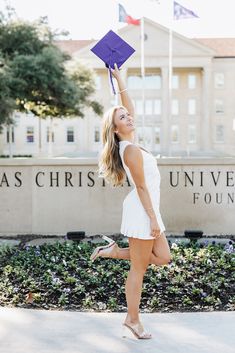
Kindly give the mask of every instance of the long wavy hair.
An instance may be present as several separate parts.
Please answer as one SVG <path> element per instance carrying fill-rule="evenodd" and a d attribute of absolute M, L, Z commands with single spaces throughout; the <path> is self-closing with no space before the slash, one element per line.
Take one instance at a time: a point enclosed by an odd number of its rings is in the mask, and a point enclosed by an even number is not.
<path fill-rule="evenodd" d="M 116 187 L 122 185 L 126 177 L 126 173 L 123 167 L 122 161 L 119 154 L 119 139 L 114 131 L 116 127 L 114 123 L 114 117 L 117 110 L 121 108 L 126 109 L 124 106 L 119 105 L 111 108 L 104 114 L 102 122 L 102 137 L 103 149 L 101 152 L 98 164 L 98 177 L 104 178 L 107 183 L 111 184 Z"/>

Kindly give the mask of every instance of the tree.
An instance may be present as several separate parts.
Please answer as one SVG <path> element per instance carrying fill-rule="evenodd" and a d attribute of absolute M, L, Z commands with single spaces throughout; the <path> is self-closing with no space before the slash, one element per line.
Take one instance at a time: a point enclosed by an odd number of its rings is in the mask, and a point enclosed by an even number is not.
<path fill-rule="evenodd" d="M 2 62 L 3 62 L 0 58 L 0 131 L 1 133 L 3 123 L 9 123 L 11 122 L 11 118 L 10 118 L 16 106 L 15 101 L 11 96 L 10 93 L 10 89 L 9 89 L 11 78 L 9 74 L 6 69 L 4 69 Z"/>
<path fill-rule="evenodd" d="M 10 20 L 0 16 L 0 128 L 4 123 L 11 122 L 11 114 L 15 109 L 24 112 L 31 112 L 35 115 L 42 118 L 51 117 L 66 117 L 75 116 L 84 117 L 83 111 L 86 106 L 90 106 L 96 114 L 102 114 L 102 106 L 91 98 L 95 90 L 94 74 L 90 69 L 86 68 L 79 64 L 73 65 L 66 65 L 71 60 L 70 56 L 62 52 L 54 43 L 56 35 L 49 28 L 44 18 L 36 24 L 31 24 L 14 20 Z"/>

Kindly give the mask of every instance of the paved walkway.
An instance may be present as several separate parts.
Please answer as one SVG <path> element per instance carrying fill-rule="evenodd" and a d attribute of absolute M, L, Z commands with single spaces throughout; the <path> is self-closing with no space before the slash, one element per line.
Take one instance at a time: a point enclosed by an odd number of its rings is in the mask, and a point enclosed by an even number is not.
<path fill-rule="evenodd" d="M 0 353 L 7 353 L 106 353 L 235 353 L 235 337 L 234 332 L 235 312 L 210 312 L 188 313 L 158 313 L 141 315 L 142 321 L 146 328 L 151 330 L 153 336 L 152 340 L 137 340 L 131 335 L 123 339 L 121 325 L 126 313 L 91 313 L 63 311 L 53 311 L 0 307 Z"/>

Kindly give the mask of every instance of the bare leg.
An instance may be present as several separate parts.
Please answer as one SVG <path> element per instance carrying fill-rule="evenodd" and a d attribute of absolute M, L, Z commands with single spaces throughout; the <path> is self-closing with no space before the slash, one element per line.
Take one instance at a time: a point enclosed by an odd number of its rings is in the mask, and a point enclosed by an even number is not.
<path fill-rule="evenodd" d="M 155 240 L 154 243 L 153 247 L 153 251 L 154 257 L 155 255 L 157 259 L 161 259 L 162 262 L 166 264 L 170 262 L 172 258 L 169 245 L 166 237 L 164 232 L 162 233 L 161 233 L 160 237 Z"/>
<path fill-rule="evenodd" d="M 115 257 L 112 258 L 114 258 L 128 260 L 130 260 L 130 252 L 129 248 L 119 248 L 117 253 Z M 162 265 L 169 263 L 165 261 L 165 259 L 155 255 L 153 251 L 150 256 L 150 259 L 149 264 Z"/>
<path fill-rule="evenodd" d="M 162 265 L 169 263 L 171 259 L 169 246 L 166 238 L 165 233 L 161 233 L 159 238 L 151 240 L 147 240 L 132 238 L 128 238 L 130 247 L 124 248 L 119 248 L 117 243 L 108 248 L 101 249 L 98 256 L 104 257 L 128 260 L 131 260 L 131 265 L 126 282 L 125 287 L 126 298 L 128 310 L 124 324 L 133 330 L 139 334 L 137 335 L 144 335 L 144 338 L 151 338 L 151 334 L 145 333 L 142 325 L 139 319 L 139 306 L 141 298 L 142 284 L 144 275 L 149 264 Z"/>
<path fill-rule="evenodd" d="M 169 245 L 164 232 L 162 233 L 161 233 L 160 237 L 156 239 L 153 239 L 154 243 L 153 244 L 153 249 L 151 254 L 150 257 L 149 263 L 152 264 L 159 265 L 163 265 L 169 263 L 171 259 L 170 250 Z M 123 248 L 121 248 L 117 246 L 115 251 L 114 251 L 106 257 L 126 260 L 130 260 L 130 249 L 129 247 Z M 153 240 L 146 240 L 147 242 L 151 242 Z M 102 252 L 101 250 L 100 256 L 102 256 Z"/>
<path fill-rule="evenodd" d="M 128 312 L 125 323 L 130 324 L 135 324 L 139 323 L 139 306 L 141 297 L 141 293 L 143 280 L 144 275 L 148 266 L 150 257 L 152 252 L 154 240 L 147 240 L 149 241 L 133 238 L 129 238 L 129 244 L 130 246 L 129 251 L 131 259 L 131 265 L 126 282 L 125 289 Z"/>

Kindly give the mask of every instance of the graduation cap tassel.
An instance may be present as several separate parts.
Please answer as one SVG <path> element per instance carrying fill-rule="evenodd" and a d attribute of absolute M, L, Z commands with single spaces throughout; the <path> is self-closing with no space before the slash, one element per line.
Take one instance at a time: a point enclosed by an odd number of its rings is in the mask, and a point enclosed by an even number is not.
<path fill-rule="evenodd" d="M 109 69 L 109 76 L 111 84 L 112 90 L 114 95 L 116 95 L 115 87 L 114 86 L 112 74 L 110 66 L 109 65 L 108 71 Z"/>
<path fill-rule="evenodd" d="M 111 84 L 112 90 L 114 95 L 116 95 L 115 86 L 114 88 L 113 78 L 111 70 L 111 65 L 113 61 L 113 55 L 116 50 L 115 48 L 110 48 L 110 55 L 108 67 L 109 72 L 109 76 Z"/>

